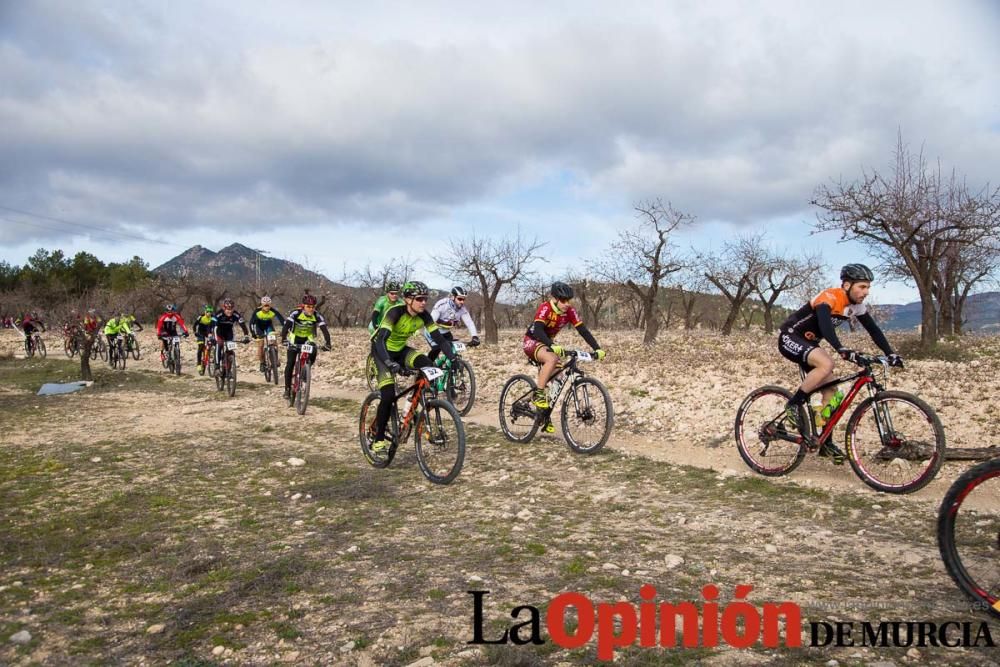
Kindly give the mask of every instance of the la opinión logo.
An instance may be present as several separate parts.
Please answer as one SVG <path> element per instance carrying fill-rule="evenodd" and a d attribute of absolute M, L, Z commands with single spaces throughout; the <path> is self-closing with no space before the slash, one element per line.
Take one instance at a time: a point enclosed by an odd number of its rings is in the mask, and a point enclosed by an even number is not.
<path fill-rule="evenodd" d="M 681 617 L 681 645 L 685 647 L 713 647 L 722 642 L 735 648 L 745 648 L 761 642 L 765 647 L 774 648 L 782 644 L 780 620 L 785 622 L 784 646 L 801 647 L 801 608 L 793 602 L 766 603 L 759 609 L 744 600 L 753 589 L 753 585 L 736 585 L 733 600 L 721 607 L 717 602 L 719 589 L 710 583 L 701 589 L 703 599 L 700 604 L 689 601 L 674 603 L 656 602 L 657 591 L 653 585 L 645 584 L 638 590 L 642 601 L 637 605 L 624 601 L 595 603 L 582 593 L 570 592 L 559 594 L 550 601 L 545 614 L 545 628 L 552 642 L 563 648 L 572 649 L 584 646 L 596 637 L 597 657 L 602 660 L 612 660 L 617 649 L 637 644 L 645 648 L 677 646 L 677 616 Z M 517 622 L 504 629 L 499 637 L 486 639 L 483 624 L 483 600 L 490 591 L 467 591 L 473 598 L 473 638 L 468 644 L 545 644 L 541 634 L 542 618 L 538 608 L 531 605 L 516 606 L 509 615 Z M 575 611 L 575 620 L 567 616 Z"/>

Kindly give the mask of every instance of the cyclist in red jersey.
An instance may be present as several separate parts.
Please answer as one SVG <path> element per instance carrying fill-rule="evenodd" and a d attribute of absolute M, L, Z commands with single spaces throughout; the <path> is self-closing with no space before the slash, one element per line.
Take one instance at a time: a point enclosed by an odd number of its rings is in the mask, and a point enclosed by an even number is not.
<path fill-rule="evenodd" d="M 888 357 L 891 365 L 903 367 L 903 360 L 893 349 L 864 304 L 874 278 L 873 271 L 863 264 L 846 264 L 841 271 L 841 287 L 824 290 L 788 317 L 780 327 L 778 347 L 784 357 L 798 364 L 806 373 L 804 380 L 786 405 L 786 413 L 803 437 L 809 432 L 808 424 L 802 423 L 805 413 L 802 409 L 810 394 L 819 386 L 834 379 L 832 357 L 818 345 L 824 339 L 846 360 L 856 364 L 859 353 L 842 345 L 835 332 L 836 327 L 853 316 L 864 327 L 874 342 Z M 837 464 L 844 460 L 845 454 L 829 440 L 819 454 L 831 456 Z M 823 402 L 827 404 L 834 393 L 834 387 L 822 391 Z"/>
<path fill-rule="evenodd" d="M 167 351 L 167 342 L 168 338 L 177 335 L 177 327 L 181 329 L 185 338 L 187 338 L 189 334 L 188 330 L 181 315 L 174 304 L 169 304 L 166 308 L 164 313 L 158 318 L 156 325 L 156 333 L 161 342 L 161 358 Z"/>
<path fill-rule="evenodd" d="M 598 360 L 602 360 L 606 354 L 570 304 L 574 294 L 572 287 L 558 280 L 551 285 L 550 298 L 543 302 L 536 311 L 534 321 L 525 333 L 523 340 L 523 350 L 528 358 L 540 364 L 535 395 L 532 403 L 539 409 L 544 410 L 550 407 L 545 390 L 548 380 L 555 374 L 559 359 L 563 354 L 563 348 L 552 341 L 566 324 L 572 324 L 587 343 L 593 349 Z M 544 428 L 545 432 L 554 432 L 554 427 L 549 421 Z"/>

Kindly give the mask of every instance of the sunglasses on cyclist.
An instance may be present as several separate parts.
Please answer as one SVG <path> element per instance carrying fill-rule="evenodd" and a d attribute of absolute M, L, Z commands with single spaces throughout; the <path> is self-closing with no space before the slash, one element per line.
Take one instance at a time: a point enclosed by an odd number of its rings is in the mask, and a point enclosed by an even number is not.
<path fill-rule="evenodd" d="M 427 301 L 429 297 L 425 296 L 416 296 L 418 297 L 413 297 L 413 300 L 422 303 Z"/>
<path fill-rule="evenodd" d="M 399 292 L 395 291 L 390 291 L 386 293 L 391 296 L 397 296 Z"/>
<path fill-rule="evenodd" d="M 455 300 L 458 303 L 464 303 L 466 300 L 466 298 L 464 297 L 456 297 Z"/>

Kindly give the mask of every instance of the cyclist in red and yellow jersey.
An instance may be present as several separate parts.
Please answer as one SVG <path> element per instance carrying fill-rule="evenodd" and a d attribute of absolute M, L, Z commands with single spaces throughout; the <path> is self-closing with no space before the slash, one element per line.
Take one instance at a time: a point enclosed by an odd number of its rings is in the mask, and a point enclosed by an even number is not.
<path fill-rule="evenodd" d="M 565 325 L 570 324 L 574 326 L 586 342 L 592 347 L 598 360 L 605 358 L 605 352 L 579 317 L 575 309 L 569 304 L 574 295 L 572 287 L 562 282 L 557 281 L 552 284 L 549 298 L 540 305 L 536 311 L 534 321 L 525 333 L 523 340 L 523 351 L 531 360 L 540 364 L 538 375 L 537 386 L 533 403 L 538 409 L 544 410 L 550 408 L 545 389 L 548 381 L 555 373 L 558 362 L 563 353 L 563 348 L 552 341 Z M 553 432 L 554 428 L 550 422 L 543 428 L 547 432 Z"/>
<path fill-rule="evenodd" d="M 864 304 L 874 278 L 873 271 L 863 264 L 846 264 L 841 271 L 841 287 L 825 289 L 787 318 L 781 325 L 778 344 L 780 353 L 786 358 L 798 364 L 806 373 L 805 378 L 786 406 L 787 415 L 802 435 L 808 434 L 808 425 L 802 423 L 805 414 L 802 408 L 811 393 L 819 386 L 834 379 L 832 357 L 818 345 L 824 339 L 846 360 L 856 364 L 859 353 L 843 346 L 835 332 L 836 327 L 853 317 L 864 327 L 874 342 L 888 357 L 891 365 L 902 367 L 904 362 L 893 350 L 885 336 Z M 832 456 L 835 462 L 842 462 L 845 454 L 830 440 L 820 453 Z M 823 391 L 823 400 L 826 404 L 834 393 L 833 387 Z"/>

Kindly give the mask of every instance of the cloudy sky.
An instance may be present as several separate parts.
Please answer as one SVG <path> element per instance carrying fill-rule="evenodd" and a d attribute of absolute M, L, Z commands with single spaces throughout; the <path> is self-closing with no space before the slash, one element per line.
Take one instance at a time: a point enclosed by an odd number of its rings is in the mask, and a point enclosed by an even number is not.
<path fill-rule="evenodd" d="M 197 243 L 216 250 L 236 240 L 338 277 L 341 271 L 406 253 L 419 261 L 419 277 L 443 285 L 432 261 L 451 238 L 473 233 L 498 237 L 518 229 L 546 241 L 544 271 L 555 274 L 603 252 L 621 228 L 634 224 L 633 204 L 657 196 L 698 219 L 696 226 L 676 239 L 679 248 L 711 249 L 742 232 L 766 230 L 772 243 L 791 252 L 822 252 L 832 278 L 845 261 L 873 261 L 864 248 L 810 232 L 816 212 L 808 203 L 817 185 L 888 165 L 899 130 L 911 147 L 965 174 L 974 186 L 1000 180 L 1000 1 L 949 2 L 558 2 L 540 3 L 386 2 L 195 2 L 0 0 L 0 259 L 19 265 L 38 247 L 87 250 L 110 262 L 139 254 L 155 266 Z M 905 285 L 880 285 L 874 295 L 880 303 L 916 299 Z"/>

